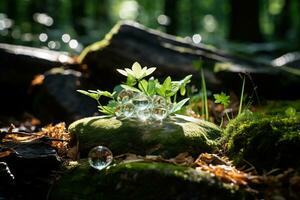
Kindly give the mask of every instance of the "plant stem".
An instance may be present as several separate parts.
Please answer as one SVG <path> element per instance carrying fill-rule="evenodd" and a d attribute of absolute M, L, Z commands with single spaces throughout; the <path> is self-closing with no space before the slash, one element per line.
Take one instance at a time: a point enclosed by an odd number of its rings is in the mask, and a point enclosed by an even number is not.
<path fill-rule="evenodd" d="M 203 101 L 204 99 L 204 104 L 205 108 L 204 111 L 205 115 L 205 119 L 207 120 L 209 119 L 208 104 L 207 97 L 206 84 L 203 70 L 201 67 L 201 74 L 202 84 L 202 88 L 203 98 L 205 98 L 201 100 Z"/>
<path fill-rule="evenodd" d="M 173 103 L 176 103 L 177 98 L 177 94 L 176 92 L 173 98 Z"/>
<path fill-rule="evenodd" d="M 243 78 L 243 82 L 242 87 L 240 101 L 238 115 L 240 115 L 242 111 L 243 102 L 244 94 L 245 80 L 245 75 Z"/>
<path fill-rule="evenodd" d="M 230 121 L 230 118 L 227 112 L 225 112 L 226 118 L 227 116 L 228 121 Z"/>
<path fill-rule="evenodd" d="M 223 123 L 223 115 L 221 118 L 220 129 L 222 127 Z"/>

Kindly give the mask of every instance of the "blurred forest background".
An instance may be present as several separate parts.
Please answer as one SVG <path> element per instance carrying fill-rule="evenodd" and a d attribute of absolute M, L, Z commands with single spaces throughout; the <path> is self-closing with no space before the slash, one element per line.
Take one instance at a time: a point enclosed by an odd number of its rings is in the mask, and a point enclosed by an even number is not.
<path fill-rule="evenodd" d="M 99 40 L 120 20 L 134 20 L 152 28 L 176 35 L 196 44 L 201 43 L 210 45 L 238 53 L 247 55 L 260 54 L 269 57 L 275 57 L 286 52 L 300 50 L 300 0 L 250 0 L 246 1 L 236 0 L 207 0 L 203 1 L 191 0 L 0 0 L 0 42 L 47 48 L 54 50 L 67 51 L 77 55 L 87 45 Z"/>

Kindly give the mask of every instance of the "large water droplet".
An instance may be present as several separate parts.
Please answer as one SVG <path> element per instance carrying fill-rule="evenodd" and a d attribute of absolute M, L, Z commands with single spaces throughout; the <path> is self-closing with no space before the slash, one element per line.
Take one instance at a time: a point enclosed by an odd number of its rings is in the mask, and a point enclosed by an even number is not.
<path fill-rule="evenodd" d="M 151 116 L 152 112 L 153 111 L 149 108 L 146 108 L 142 110 L 141 109 L 136 111 L 136 116 L 137 116 L 139 120 L 144 121 L 148 120 Z"/>
<path fill-rule="evenodd" d="M 157 108 L 153 108 L 152 113 L 152 117 L 156 120 L 161 121 L 166 118 L 168 114 L 168 110 L 166 108 L 162 107 L 155 107 Z"/>
<path fill-rule="evenodd" d="M 129 101 L 133 98 L 135 94 L 134 92 L 130 90 L 125 90 L 125 89 L 121 91 L 117 97 L 117 101 L 120 103 L 125 103 Z"/>
<path fill-rule="evenodd" d="M 98 170 L 101 170 L 105 168 L 111 164 L 113 160 L 113 155 L 111 151 L 106 147 L 102 146 L 97 146 L 93 148 L 92 148 L 89 153 L 88 156 L 88 161 L 91 167 L 92 167 Z"/>
<path fill-rule="evenodd" d="M 135 108 L 134 104 L 129 102 L 130 103 L 124 103 L 122 106 L 122 114 L 127 118 L 131 117 L 134 113 L 135 109 Z"/>
<path fill-rule="evenodd" d="M 150 105 L 151 100 L 150 98 L 142 93 L 137 94 L 132 100 L 133 105 L 134 103 L 135 108 L 137 111 L 140 110 L 144 110 L 149 107 L 150 107 L 151 103 Z"/>

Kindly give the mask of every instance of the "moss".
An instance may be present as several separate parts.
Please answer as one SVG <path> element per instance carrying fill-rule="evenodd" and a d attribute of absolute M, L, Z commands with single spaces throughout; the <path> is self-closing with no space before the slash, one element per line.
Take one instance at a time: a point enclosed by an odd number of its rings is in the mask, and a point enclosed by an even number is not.
<path fill-rule="evenodd" d="M 50 195 L 50 199 L 101 199 L 103 200 L 110 199 L 180 199 L 243 199 L 245 194 L 238 187 L 223 183 L 207 173 L 195 170 L 191 168 L 164 163 L 157 163 L 135 162 L 119 164 L 100 171 L 93 170 L 85 163 L 74 170 L 66 173 L 55 185 Z"/>
<path fill-rule="evenodd" d="M 227 146 L 229 154 L 234 160 L 236 164 L 243 165 L 245 160 L 250 163 L 259 170 L 267 169 L 268 170 L 276 168 L 285 168 L 292 167 L 297 168 L 300 164 L 299 156 L 300 148 L 300 115 L 290 117 L 283 115 L 278 115 L 274 116 L 250 113 L 244 113 L 229 123 L 225 131 L 225 137 L 227 142 Z"/>
<path fill-rule="evenodd" d="M 287 100 L 285 101 L 270 101 L 266 102 L 266 105 L 261 106 L 257 108 L 257 111 L 262 112 L 266 114 L 273 115 L 280 115 L 285 114 L 286 109 L 290 108 L 290 107 L 295 109 L 299 114 L 300 110 L 300 100 L 287 101 Z"/>
<path fill-rule="evenodd" d="M 83 63 L 86 56 L 89 52 L 100 50 L 109 45 L 112 38 L 119 30 L 119 29 L 122 24 L 122 22 L 119 22 L 112 28 L 110 32 L 106 34 L 104 39 L 100 41 L 94 43 L 85 48 L 81 53 L 78 58 L 79 63 Z"/>
<path fill-rule="evenodd" d="M 114 154 L 116 155 L 129 152 L 141 155 L 148 154 L 160 154 L 166 157 L 172 157 L 182 152 L 186 151 L 194 155 L 198 155 L 200 153 L 214 150 L 217 145 L 216 138 L 222 134 L 220 130 L 209 123 L 197 123 L 197 121 L 191 121 L 190 118 L 173 118 L 175 119 L 164 121 L 161 125 L 160 123 L 148 124 L 135 120 L 119 120 L 113 117 L 112 118 L 98 117 L 89 117 L 76 121 L 69 126 L 70 133 L 76 135 L 79 142 L 79 146 L 81 154 L 84 157 L 91 148 L 98 145 L 104 145 L 111 149 Z"/>

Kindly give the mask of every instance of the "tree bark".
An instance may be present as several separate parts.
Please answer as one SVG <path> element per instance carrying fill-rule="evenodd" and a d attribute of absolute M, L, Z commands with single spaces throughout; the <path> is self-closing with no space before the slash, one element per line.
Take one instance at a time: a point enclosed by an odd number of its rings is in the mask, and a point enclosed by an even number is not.
<path fill-rule="evenodd" d="M 169 17 L 170 22 L 166 27 L 166 32 L 170 34 L 174 34 L 174 36 L 177 32 L 178 21 L 177 19 L 179 18 L 178 5 L 178 0 L 165 0 L 164 11 L 165 9 L 165 15 Z"/>
<path fill-rule="evenodd" d="M 231 7 L 230 24 L 229 35 L 229 39 L 233 41 L 254 42 L 260 42 L 262 41 L 262 37 L 259 25 L 259 9 L 260 5 L 259 0 L 242 1 L 240 0 L 231 0 L 230 3 Z"/>

